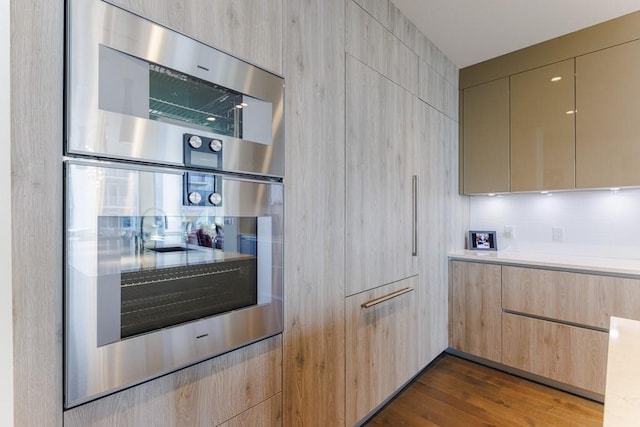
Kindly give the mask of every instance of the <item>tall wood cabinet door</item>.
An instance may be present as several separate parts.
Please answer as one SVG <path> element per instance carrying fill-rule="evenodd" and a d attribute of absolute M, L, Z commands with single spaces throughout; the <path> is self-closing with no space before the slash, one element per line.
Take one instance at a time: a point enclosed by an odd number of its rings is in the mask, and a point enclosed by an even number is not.
<path fill-rule="evenodd" d="M 480 357 L 501 363 L 502 342 L 501 323 L 501 265 L 455 261 L 451 261 L 450 266 L 450 347 Z"/>
<path fill-rule="evenodd" d="M 417 274 L 418 264 L 414 251 L 417 242 L 415 214 L 417 200 L 413 184 L 416 173 L 416 149 L 415 106 L 414 97 L 407 91 L 352 57 L 347 55 L 346 122 L 347 126 L 346 155 L 346 286 L 349 295 L 406 278 Z"/>
<path fill-rule="evenodd" d="M 352 426 L 368 414 L 412 378 L 419 369 L 418 365 L 416 299 L 414 289 L 419 281 L 417 276 L 346 298 L 346 386 L 347 392 L 346 415 L 346 426 Z"/>
<path fill-rule="evenodd" d="M 462 130 L 463 188 L 464 194 L 473 194 L 505 192 L 509 191 L 509 77 L 500 79 L 465 89 L 462 96 Z"/>
<path fill-rule="evenodd" d="M 576 58 L 576 187 L 584 188 L 634 186 L 640 185 L 640 169 L 637 164 L 640 157 L 640 110 L 637 105 L 640 98 L 640 86 L 637 81 L 640 74 L 640 39 Z"/>
<path fill-rule="evenodd" d="M 514 75 L 510 77 L 510 161 L 511 191 L 524 191 L 566 189 L 574 188 L 575 139 L 574 58 Z"/>

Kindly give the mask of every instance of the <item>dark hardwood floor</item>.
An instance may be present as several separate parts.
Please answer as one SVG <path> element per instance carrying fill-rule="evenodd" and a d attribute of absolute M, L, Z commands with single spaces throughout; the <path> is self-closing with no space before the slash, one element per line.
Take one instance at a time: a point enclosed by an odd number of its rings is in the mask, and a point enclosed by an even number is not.
<path fill-rule="evenodd" d="M 570 394 L 445 353 L 399 395 L 364 425 L 369 427 L 382 426 L 510 426 L 574 426 L 578 427 L 603 426 L 603 405 L 599 403 Z"/>

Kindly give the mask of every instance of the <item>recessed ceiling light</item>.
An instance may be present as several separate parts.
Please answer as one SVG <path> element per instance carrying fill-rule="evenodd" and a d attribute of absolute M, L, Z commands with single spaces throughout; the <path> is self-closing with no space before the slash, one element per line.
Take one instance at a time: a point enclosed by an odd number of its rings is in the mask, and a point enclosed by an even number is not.
<path fill-rule="evenodd" d="M 561 76 L 557 76 L 552 78 L 551 77 L 551 82 L 556 82 L 561 80 L 562 78 Z"/>
<path fill-rule="evenodd" d="M 214 121 L 217 119 L 214 117 L 207 117 L 206 121 L 207 120 L 210 121 Z"/>

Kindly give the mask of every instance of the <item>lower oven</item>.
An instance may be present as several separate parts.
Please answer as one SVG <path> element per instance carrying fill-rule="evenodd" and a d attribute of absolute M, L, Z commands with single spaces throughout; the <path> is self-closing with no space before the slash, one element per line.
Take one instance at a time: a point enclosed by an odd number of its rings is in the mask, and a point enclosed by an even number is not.
<path fill-rule="evenodd" d="M 68 408 L 234 349 L 281 332 L 283 323 L 283 188 L 281 183 L 194 171 L 76 159 L 65 162 L 65 404 Z"/>

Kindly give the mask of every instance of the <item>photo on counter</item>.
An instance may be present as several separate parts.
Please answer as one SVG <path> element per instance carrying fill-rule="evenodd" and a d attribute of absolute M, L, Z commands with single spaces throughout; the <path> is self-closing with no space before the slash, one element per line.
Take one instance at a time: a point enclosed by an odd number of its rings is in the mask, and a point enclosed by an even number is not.
<path fill-rule="evenodd" d="M 468 244 L 469 250 L 497 250 L 496 231 L 469 231 Z"/>

